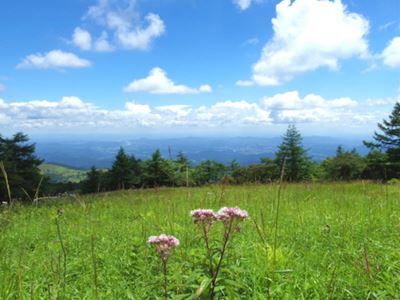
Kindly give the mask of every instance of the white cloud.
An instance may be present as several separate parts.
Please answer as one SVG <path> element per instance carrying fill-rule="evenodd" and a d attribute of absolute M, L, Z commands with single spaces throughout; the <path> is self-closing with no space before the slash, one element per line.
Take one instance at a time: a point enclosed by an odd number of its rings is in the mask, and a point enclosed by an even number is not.
<path fill-rule="evenodd" d="M 169 105 L 153 107 L 149 105 L 135 102 L 127 102 L 124 109 L 107 110 L 81 100 L 77 97 L 64 97 L 59 101 L 37 100 L 25 102 L 12 102 L 8 103 L 0 99 L 0 117 L 3 121 L 3 125 L 8 129 L 21 130 L 32 128 L 84 128 L 88 129 L 95 128 L 108 128 L 129 129 L 141 127 L 160 128 L 165 128 L 178 126 L 202 128 L 217 128 L 224 127 L 231 128 L 270 124 L 272 120 L 269 116 L 269 112 L 261 108 L 258 104 L 245 101 L 228 101 L 218 102 L 210 106 L 193 107 L 189 105 Z"/>
<path fill-rule="evenodd" d="M 276 7 L 276 16 L 272 21 L 274 33 L 273 38 L 265 45 L 260 58 L 253 67 L 253 73 L 252 80 L 259 85 L 278 85 L 290 80 L 297 75 L 323 67 L 327 67 L 334 70 L 338 68 L 340 60 L 355 57 L 368 57 L 368 44 L 366 38 L 369 28 L 369 23 L 363 16 L 355 13 L 349 12 L 340 0 L 331 1 L 327 0 L 282 0 Z"/>
<path fill-rule="evenodd" d="M 149 74 L 146 78 L 138 79 L 133 81 L 124 88 L 124 92 L 146 92 L 154 94 L 188 94 L 207 93 L 212 92 L 211 86 L 207 85 L 202 85 L 197 88 L 187 87 L 189 86 L 175 84 L 172 80 L 168 78 L 167 74 L 162 68 L 156 67 L 151 70 Z"/>
<path fill-rule="evenodd" d="M 271 111 L 271 115 L 277 123 L 289 123 L 293 122 L 300 123 L 308 122 L 319 123 L 338 123 L 342 125 L 345 123 L 349 124 L 361 122 L 359 120 L 371 120 L 371 116 L 374 116 L 374 111 L 367 107 L 368 105 L 362 104 L 349 98 L 345 97 L 328 100 L 319 95 L 313 94 L 309 94 L 301 98 L 298 91 L 288 91 L 290 92 L 280 93 L 269 97 L 265 97 L 262 101 L 262 106 Z M 373 119 L 376 121 L 378 116 L 376 115 Z"/>
<path fill-rule="evenodd" d="M 83 50 L 90 50 L 92 46 L 92 40 L 91 36 L 89 32 L 80 28 L 81 27 L 76 27 L 73 34 L 72 41 L 73 44 Z"/>
<path fill-rule="evenodd" d="M 101 52 L 109 52 L 114 50 L 114 48 L 110 43 L 108 40 L 108 36 L 107 32 L 103 31 L 100 37 L 95 41 L 94 46 L 94 50 Z"/>
<path fill-rule="evenodd" d="M 133 112 L 139 114 L 147 114 L 151 113 L 151 109 L 149 105 L 145 104 L 138 104 L 134 102 L 127 102 L 125 105 L 125 107 L 128 111 Z"/>
<path fill-rule="evenodd" d="M 178 118 L 183 118 L 188 116 L 192 110 L 192 108 L 188 105 L 165 105 L 163 106 L 159 106 L 155 108 L 157 110 L 165 114 L 172 114 L 176 116 Z"/>
<path fill-rule="evenodd" d="M 147 27 L 143 28 L 139 26 L 134 29 L 132 29 L 130 25 L 126 27 L 126 24 L 118 25 L 117 27 L 116 36 L 120 44 L 124 47 L 130 49 L 139 49 L 144 50 L 149 48 L 150 44 L 153 39 L 162 35 L 165 31 L 165 27 L 164 23 L 158 15 L 150 13 L 145 18 L 148 23 Z"/>
<path fill-rule="evenodd" d="M 244 100 L 240 101 L 228 101 L 218 102 L 210 107 L 202 106 L 196 110 L 196 116 L 198 120 L 212 124 L 216 127 L 234 125 L 235 123 L 247 125 L 258 125 L 271 123 L 270 112 L 261 108 L 257 103 L 250 103 Z"/>
<path fill-rule="evenodd" d="M 105 51 L 112 51 L 118 46 L 127 49 L 133 49 L 144 50 L 148 49 L 155 38 L 159 37 L 165 33 L 165 26 L 164 22 L 159 15 L 153 13 L 149 13 L 142 19 L 136 9 L 136 0 L 128 0 L 120 2 L 109 0 L 98 0 L 96 5 L 89 7 L 84 19 L 93 21 L 104 29 L 101 35 L 93 44 L 88 42 L 87 36 L 91 34 L 83 29 L 77 37 L 85 40 L 83 49 L 81 40 L 74 44 L 84 50 Z M 108 38 L 109 34 L 114 38 L 111 43 Z M 75 41 L 76 29 L 72 40 Z M 82 36 L 85 31 L 85 37 Z"/>
<path fill-rule="evenodd" d="M 252 3 L 252 0 L 233 0 L 234 4 L 236 4 L 241 10 L 245 10 L 249 8 Z"/>
<path fill-rule="evenodd" d="M 262 102 L 265 107 L 273 109 L 292 109 L 317 108 L 335 108 L 352 107 L 357 106 L 357 102 L 349 98 L 339 98 L 331 100 L 327 100 L 320 96 L 319 95 L 311 94 L 306 95 L 304 98 L 301 98 L 298 91 L 291 91 L 283 93 L 279 93 L 273 96 L 264 98 Z"/>
<path fill-rule="evenodd" d="M 17 65 L 17 68 L 26 68 L 49 69 L 77 68 L 82 68 L 89 67 L 91 64 L 89 60 L 83 59 L 72 53 L 66 52 L 59 50 L 54 50 L 43 54 L 42 53 L 32 54 L 23 59 L 21 63 Z"/>
<path fill-rule="evenodd" d="M 400 36 L 397 36 L 391 40 L 389 44 L 383 51 L 381 56 L 384 64 L 392 68 L 400 68 Z"/>
<path fill-rule="evenodd" d="M 81 49 L 86 51 L 91 50 L 99 52 L 109 52 L 114 50 L 114 47 L 110 43 L 108 39 L 108 35 L 106 31 L 103 31 L 99 37 L 94 41 L 92 41 L 92 37 L 89 32 L 79 27 L 76 27 L 72 37 L 71 43 L 75 46 Z"/>
<path fill-rule="evenodd" d="M 294 123 L 307 123 L 314 127 L 325 126 L 332 128 L 344 128 L 367 124 L 373 126 L 387 116 L 398 97 L 394 99 L 372 100 L 360 102 L 347 98 L 326 99 L 319 95 L 311 94 L 301 97 L 297 91 L 292 91 L 266 97 L 259 103 L 250 102 L 245 100 L 236 101 L 230 100 L 217 102 L 213 104 L 198 107 L 190 105 L 174 105 L 152 106 L 148 104 L 134 101 L 126 102 L 123 109 L 106 109 L 72 96 L 64 97 L 59 101 L 35 100 L 24 102 L 6 102 L 0 98 L 0 128 L 15 131 L 33 128 L 62 129 L 72 128 L 90 130 L 94 129 L 109 130 L 127 130 L 146 127 L 146 128 L 162 130 L 171 128 L 187 130 L 211 128 L 215 129 L 234 130 L 242 128 L 257 128 L 264 130 L 267 125 Z"/>
<path fill-rule="evenodd" d="M 0 98 L 0 109 L 4 109 L 8 108 L 8 105 L 4 100 Z"/>

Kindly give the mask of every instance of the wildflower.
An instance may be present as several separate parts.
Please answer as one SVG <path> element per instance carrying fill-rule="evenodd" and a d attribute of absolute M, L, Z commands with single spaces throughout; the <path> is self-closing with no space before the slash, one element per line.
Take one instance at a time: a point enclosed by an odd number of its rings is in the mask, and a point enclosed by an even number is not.
<path fill-rule="evenodd" d="M 217 218 L 222 221 L 226 222 L 230 220 L 236 220 L 241 221 L 249 217 L 247 211 L 243 210 L 238 207 L 224 207 L 220 209 L 217 214 Z"/>
<path fill-rule="evenodd" d="M 177 247 L 179 244 L 179 240 L 175 237 L 171 235 L 162 234 L 158 236 L 150 236 L 148 239 L 148 243 L 155 246 L 157 252 L 160 256 L 163 261 L 167 261 L 169 257 L 173 248 Z"/>
<path fill-rule="evenodd" d="M 207 223 L 212 224 L 216 219 L 217 221 L 217 216 L 212 209 L 197 209 L 191 211 L 191 215 L 194 222 L 195 223 L 200 223 L 198 222 Z"/>
<path fill-rule="evenodd" d="M 212 277 L 214 273 L 213 269 L 212 256 L 212 250 L 209 244 L 209 233 L 211 226 L 214 222 L 214 221 L 218 220 L 217 215 L 213 210 L 209 209 L 196 209 L 191 211 L 192 221 L 193 219 L 194 223 L 199 225 L 199 226 L 202 230 L 203 238 L 205 242 L 209 264 L 209 268 L 210 276 Z"/>
<path fill-rule="evenodd" d="M 164 292 L 165 299 L 168 299 L 168 280 L 167 276 L 168 270 L 167 272 L 168 259 L 171 253 L 172 249 L 179 245 L 179 240 L 175 237 L 171 235 L 162 234 L 158 236 L 150 236 L 147 241 L 150 245 L 154 245 L 156 248 L 156 250 L 160 257 L 162 261 L 164 280 L 163 284 Z"/>

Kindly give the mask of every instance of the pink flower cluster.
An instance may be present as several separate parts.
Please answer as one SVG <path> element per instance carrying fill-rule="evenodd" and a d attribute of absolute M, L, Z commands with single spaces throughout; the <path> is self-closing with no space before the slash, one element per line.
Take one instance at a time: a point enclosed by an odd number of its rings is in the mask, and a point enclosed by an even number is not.
<path fill-rule="evenodd" d="M 208 223 L 210 224 L 216 220 L 218 219 L 218 217 L 216 213 L 214 213 L 214 211 L 210 209 L 195 209 L 197 210 L 192 210 L 191 213 L 192 218 L 195 223 L 202 222 Z"/>
<path fill-rule="evenodd" d="M 173 248 L 177 247 L 179 244 L 179 240 L 175 237 L 171 235 L 162 234 L 158 236 L 150 236 L 148 239 L 148 243 L 155 246 L 158 253 L 163 260 L 167 260 Z"/>
<path fill-rule="evenodd" d="M 247 211 L 241 209 L 237 207 L 224 207 L 220 209 L 217 214 L 219 220 L 223 221 L 236 220 L 243 220 L 249 217 Z"/>
<path fill-rule="evenodd" d="M 241 209 L 237 207 L 223 207 L 216 213 L 210 209 L 200 209 L 192 210 L 191 213 L 192 218 L 195 223 L 200 223 L 198 222 L 210 224 L 216 220 L 227 221 L 232 219 L 239 220 L 243 220 L 249 217 L 247 211 Z"/>

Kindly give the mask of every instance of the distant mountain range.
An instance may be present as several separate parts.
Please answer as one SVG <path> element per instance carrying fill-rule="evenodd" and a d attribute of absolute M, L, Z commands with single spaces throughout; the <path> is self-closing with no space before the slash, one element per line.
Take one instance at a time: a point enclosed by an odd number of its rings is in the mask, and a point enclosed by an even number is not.
<path fill-rule="evenodd" d="M 66 140 L 66 141 L 47 140 L 36 141 L 37 154 L 48 163 L 53 163 L 86 169 L 94 165 L 99 168 L 109 168 L 116 154 L 121 145 L 130 154 L 142 159 L 147 159 L 156 149 L 160 149 L 165 158 L 174 158 L 181 151 L 190 158 L 194 164 L 210 159 L 225 163 L 235 160 L 241 164 L 246 165 L 259 162 L 261 157 L 273 157 L 281 141 L 280 137 L 273 138 L 251 137 L 238 137 L 208 138 L 195 137 L 191 138 L 151 139 L 142 138 L 138 139 L 127 139 L 104 141 L 89 140 L 83 141 Z M 363 145 L 361 139 L 340 138 L 314 136 L 304 137 L 303 144 L 312 158 L 317 161 L 333 155 L 338 145 L 342 145 L 346 149 L 354 148 L 361 154 L 366 154 L 367 150 Z"/>

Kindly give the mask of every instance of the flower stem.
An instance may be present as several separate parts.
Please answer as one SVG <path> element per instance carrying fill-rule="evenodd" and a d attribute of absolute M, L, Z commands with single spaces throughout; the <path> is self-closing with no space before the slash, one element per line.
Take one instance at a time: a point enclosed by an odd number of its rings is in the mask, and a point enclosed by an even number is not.
<path fill-rule="evenodd" d="M 229 224 L 226 228 L 224 234 L 224 241 L 223 246 L 221 252 L 221 256 L 220 256 L 218 264 L 212 278 L 210 295 L 210 299 L 213 300 L 215 296 L 215 292 L 216 282 L 222 263 L 223 258 L 226 251 L 228 242 L 230 237 L 231 231 L 232 229 L 233 219 L 229 219 Z"/>
<path fill-rule="evenodd" d="M 214 276 L 213 264 L 212 259 L 212 254 L 211 249 L 209 245 L 208 232 L 206 227 L 207 226 L 203 224 L 203 233 L 206 246 L 208 259 L 209 261 L 209 271 L 211 278 Z"/>
<path fill-rule="evenodd" d="M 168 287 L 167 270 L 167 259 L 162 259 L 163 267 L 164 283 L 163 282 L 164 291 L 164 295 L 165 299 L 168 299 Z"/>
<path fill-rule="evenodd" d="M 62 237 L 61 232 L 59 219 L 60 218 L 56 217 L 55 221 L 57 228 L 57 234 L 60 244 L 63 255 L 63 262 L 64 266 L 63 271 L 63 281 L 62 286 L 65 293 L 66 278 L 67 266 L 67 254 Z"/>

